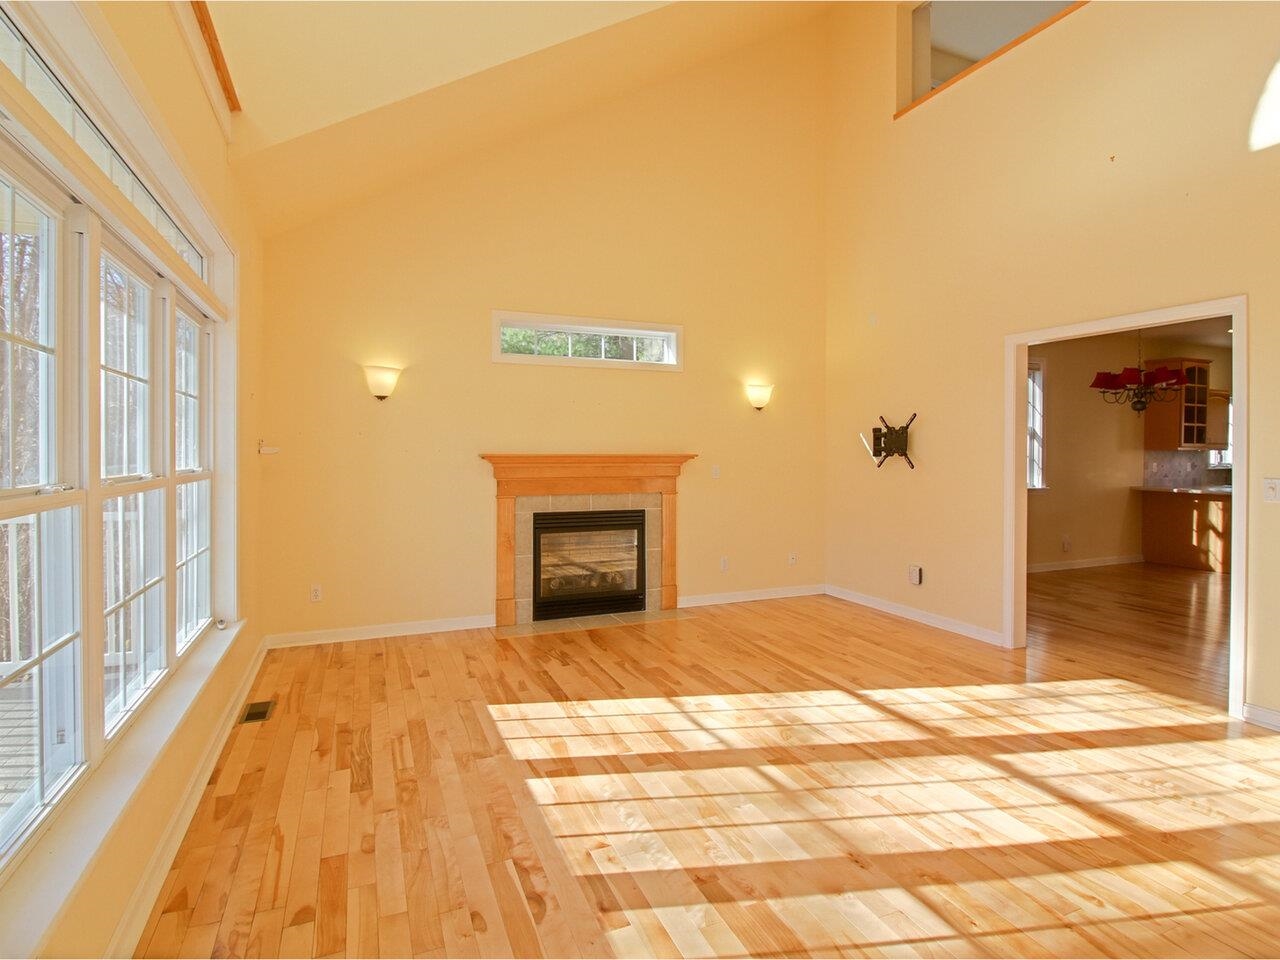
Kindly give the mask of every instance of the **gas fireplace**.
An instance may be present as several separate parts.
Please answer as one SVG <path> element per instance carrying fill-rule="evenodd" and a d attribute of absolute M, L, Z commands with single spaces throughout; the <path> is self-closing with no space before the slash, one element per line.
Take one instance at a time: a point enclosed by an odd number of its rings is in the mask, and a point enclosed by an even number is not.
<path fill-rule="evenodd" d="M 645 606 L 645 510 L 600 510 L 533 514 L 533 620 L 542 620 L 643 610 Z"/>

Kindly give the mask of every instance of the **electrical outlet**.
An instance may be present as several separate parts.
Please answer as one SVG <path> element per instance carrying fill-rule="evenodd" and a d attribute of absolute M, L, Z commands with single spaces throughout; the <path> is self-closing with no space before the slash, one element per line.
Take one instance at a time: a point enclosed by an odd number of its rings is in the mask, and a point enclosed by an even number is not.
<path fill-rule="evenodd" d="M 310 589 L 310 602 L 320 602 L 322 599 L 322 589 L 320 584 L 313 584 Z"/>
<path fill-rule="evenodd" d="M 921 565 L 911 564 L 908 571 L 909 577 L 909 582 L 913 585 L 922 585 L 923 581 L 923 569 Z"/>
<path fill-rule="evenodd" d="M 1061 540 L 1061 548 L 1063 553 L 1070 553 L 1072 544 L 1070 535 L 1063 534 Z"/>
<path fill-rule="evenodd" d="M 720 569 L 723 573 L 729 569 L 729 556 L 722 556 L 720 560 Z"/>
<path fill-rule="evenodd" d="M 790 552 L 788 559 L 788 566 L 795 566 L 798 561 L 798 555 L 794 552 Z"/>
<path fill-rule="evenodd" d="M 1263 502 L 1280 502 L 1280 479 L 1276 478 L 1264 478 L 1263 483 Z"/>

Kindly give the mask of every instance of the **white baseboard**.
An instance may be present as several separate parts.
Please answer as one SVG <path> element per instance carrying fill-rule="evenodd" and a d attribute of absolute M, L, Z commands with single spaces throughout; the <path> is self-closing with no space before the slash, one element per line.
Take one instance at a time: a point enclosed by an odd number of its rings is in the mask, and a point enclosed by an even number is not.
<path fill-rule="evenodd" d="M 1027 573 L 1035 573 L 1088 568 L 1116 565 L 1143 563 L 1145 558 L 1141 555 L 1131 556 L 1109 557 L 1028 564 Z"/>
<path fill-rule="evenodd" d="M 256 679 L 267 649 L 265 642 L 260 641 L 251 665 L 227 706 L 208 743 L 199 765 L 170 821 L 118 923 L 105 957 L 131 957 L 148 922 L 152 908 L 160 895 L 171 865 L 174 861 L 223 748 Z"/>
<path fill-rule="evenodd" d="M 1246 722 L 1252 723 L 1273 730 L 1280 731 L 1280 711 L 1251 704 L 1245 703 L 1243 709 L 1243 716 Z"/>
<path fill-rule="evenodd" d="M 474 616 L 421 621 L 412 621 L 374 625 L 295 632 L 268 635 L 263 641 L 268 649 L 272 648 L 386 638 L 429 633 L 436 633 L 492 627 L 496 624 L 494 615 L 478 615 Z"/>
<path fill-rule="evenodd" d="M 827 584 L 824 592 L 831 596 L 953 633 L 1005 648 L 1012 646 L 1001 632 L 984 628 L 901 604 L 862 594 L 833 585 Z"/>
<path fill-rule="evenodd" d="M 683 608 L 754 601 L 768 599 L 774 599 L 824 594 L 827 590 L 823 584 L 786 587 L 765 588 L 752 590 L 678 597 L 678 607 Z"/>

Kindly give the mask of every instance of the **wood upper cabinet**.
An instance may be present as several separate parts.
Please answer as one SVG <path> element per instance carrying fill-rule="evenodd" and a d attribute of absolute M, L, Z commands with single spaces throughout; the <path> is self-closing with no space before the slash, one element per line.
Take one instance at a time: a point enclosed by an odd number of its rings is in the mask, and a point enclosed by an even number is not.
<path fill-rule="evenodd" d="M 1177 357 L 1146 361 L 1144 367 L 1149 370 L 1163 365 L 1184 372 L 1187 379 L 1178 398 L 1165 402 L 1152 402 L 1144 413 L 1145 448 L 1149 450 L 1205 450 L 1211 448 L 1209 441 L 1209 369 L 1211 361 L 1203 359 Z"/>
<path fill-rule="evenodd" d="M 1229 391 L 1221 390 L 1210 390 L 1208 394 L 1208 406 L 1206 440 L 1207 448 L 1213 450 L 1227 450 L 1229 445 L 1229 430 L 1231 395 Z"/>

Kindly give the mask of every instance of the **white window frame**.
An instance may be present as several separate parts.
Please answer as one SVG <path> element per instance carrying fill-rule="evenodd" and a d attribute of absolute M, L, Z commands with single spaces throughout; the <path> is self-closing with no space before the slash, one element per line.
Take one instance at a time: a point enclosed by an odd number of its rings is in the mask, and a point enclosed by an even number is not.
<path fill-rule="evenodd" d="M 496 310 L 492 314 L 492 358 L 494 362 L 676 372 L 683 370 L 684 360 L 683 327 L 678 325 L 647 324 L 591 318 Z M 540 331 L 607 336 L 647 336 L 664 338 L 675 355 L 675 362 L 661 363 L 634 360 L 504 353 L 501 348 L 501 333 L 504 328 L 516 328 Z"/>
<path fill-rule="evenodd" d="M 1048 489 L 1046 468 L 1045 419 L 1045 387 L 1046 365 L 1042 359 L 1029 359 L 1027 366 L 1028 389 L 1027 412 L 1027 489 L 1031 491 Z M 1038 409 L 1034 403 L 1035 392 L 1032 388 L 1033 381 L 1038 391 L 1040 401 Z M 1037 472 L 1033 450 L 1038 450 L 1039 455 Z"/>
<path fill-rule="evenodd" d="M 79 509 L 78 591 L 79 601 L 78 628 L 5 675 L 5 685 L 17 681 L 75 642 L 80 643 L 79 682 L 79 761 L 55 784 L 44 784 L 43 749 L 38 762 L 42 799 L 26 816 L 20 829 L 10 838 L 0 837 L 0 865 L 13 858 L 34 831 L 80 779 L 87 767 L 90 719 L 85 710 L 90 622 L 87 618 L 87 574 L 86 532 L 88 512 L 87 495 L 81 484 L 82 454 L 79 440 L 81 399 L 84 387 L 80 327 L 67 293 L 75 272 L 71 250 L 71 217 L 66 213 L 70 197 L 15 148 L 0 138 L 0 173 L 50 218 L 48 293 L 54 336 L 54 428 L 59 437 L 53 452 L 51 482 L 43 486 L 30 486 L 0 491 L 0 522 L 27 516 L 34 517 L 68 507 Z M 41 714 L 40 733 L 43 737 L 44 718 Z"/>
<path fill-rule="evenodd" d="M 99 542 L 94 558 L 102 558 L 101 540 L 105 501 L 160 489 L 163 495 L 160 576 L 146 583 L 120 603 L 158 587 L 162 595 L 163 667 L 150 679 L 145 678 L 138 698 L 123 708 L 107 727 L 103 713 L 104 737 L 109 746 L 147 703 L 174 666 L 175 652 L 172 605 L 173 533 L 174 500 L 171 385 L 173 381 L 172 354 L 174 298 L 172 283 L 155 275 L 155 271 L 123 241 L 104 231 L 100 236 L 98 262 L 92 268 L 100 273 L 101 258 L 106 256 L 131 273 L 149 288 L 148 319 L 149 349 L 148 410 L 148 471 L 140 475 L 106 478 L 101 471 L 101 413 L 85 426 L 99 444 L 97 466 L 100 495 L 89 522 L 97 527 Z M 88 322 L 86 333 L 101 370 L 101 290 L 97 289 L 97 306 Z M 120 604 L 106 608 L 104 591 L 99 590 L 94 598 L 101 641 L 95 648 L 102 651 L 106 640 L 106 619 Z M 103 688 L 101 673 L 95 675 L 99 691 Z M 102 563 L 90 558 L 91 570 Z M 101 404 L 101 387 L 95 384 L 98 400 Z"/>
<path fill-rule="evenodd" d="M 167 532 L 169 543 L 168 635 L 172 640 L 170 664 L 187 654 L 215 623 L 217 569 L 212 559 L 215 555 L 214 534 L 216 527 L 216 499 L 214 495 L 214 472 L 212 468 L 214 446 L 213 377 L 215 324 L 184 296 L 177 294 L 169 317 L 170 347 L 167 354 L 171 387 L 168 391 L 169 415 L 168 419 L 171 474 L 174 480 L 169 506 Z M 179 313 L 197 324 L 199 353 L 197 361 L 199 430 L 197 448 L 200 465 L 198 469 L 178 469 L 176 464 L 177 328 Z M 210 616 L 200 624 L 189 638 L 179 638 L 177 632 L 177 588 L 179 567 L 195 561 L 206 551 L 210 556 Z M 205 549 L 185 560 L 177 555 L 177 487 L 209 480 L 209 538 Z"/>

